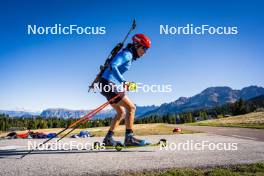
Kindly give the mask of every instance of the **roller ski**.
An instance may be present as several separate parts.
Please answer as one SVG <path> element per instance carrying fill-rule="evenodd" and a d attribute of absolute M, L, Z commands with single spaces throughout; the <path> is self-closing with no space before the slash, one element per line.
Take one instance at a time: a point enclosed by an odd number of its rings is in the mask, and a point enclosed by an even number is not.
<path fill-rule="evenodd" d="M 125 141 L 125 142 L 123 145 L 120 141 L 115 143 L 115 144 L 111 146 L 107 145 L 104 144 L 106 143 L 95 142 L 94 145 L 94 150 L 98 150 L 115 149 L 117 151 L 121 151 L 123 149 L 138 148 L 149 147 L 153 147 L 157 146 L 166 147 L 167 145 L 167 140 L 165 139 L 161 139 L 156 143 L 149 143 L 144 140 L 137 141 L 140 139 L 138 139 L 134 141 Z M 136 142 L 132 144 L 131 142 Z"/>

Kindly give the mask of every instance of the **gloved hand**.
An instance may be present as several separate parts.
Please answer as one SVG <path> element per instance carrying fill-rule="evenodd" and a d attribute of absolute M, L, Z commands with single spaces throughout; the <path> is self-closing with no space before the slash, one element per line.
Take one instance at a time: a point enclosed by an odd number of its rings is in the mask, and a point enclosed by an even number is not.
<path fill-rule="evenodd" d="M 126 81 L 125 80 L 124 85 L 125 90 L 130 91 L 136 91 L 137 87 L 137 84 L 134 82 L 130 82 Z"/>

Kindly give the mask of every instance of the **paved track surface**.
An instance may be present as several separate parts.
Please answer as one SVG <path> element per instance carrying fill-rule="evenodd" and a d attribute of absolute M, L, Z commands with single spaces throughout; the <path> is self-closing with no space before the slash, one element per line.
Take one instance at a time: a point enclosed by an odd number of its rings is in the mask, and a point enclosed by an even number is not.
<path fill-rule="evenodd" d="M 193 134 L 162 135 L 148 136 L 144 137 L 151 142 L 156 142 L 161 138 L 167 138 L 169 148 L 161 150 L 159 147 L 145 147 L 141 148 L 125 149 L 118 153 L 114 149 L 102 151 L 95 151 L 87 150 L 77 151 L 79 150 L 65 151 L 58 150 L 52 151 L 36 151 L 22 159 L 18 159 L 27 147 L 28 141 L 32 142 L 36 141 L 39 143 L 44 140 L 24 140 L 20 139 L 12 140 L 0 140 L 0 175 L 22 176 L 37 175 L 118 175 L 130 172 L 135 172 L 150 171 L 170 168 L 193 167 L 206 167 L 244 163 L 252 163 L 260 161 L 264 161 L 264 143 L 260 140 L 254 140 L 235 137 L 217 135 L 210 133 L 197 133 Z M 201 149 L 203 141 L 206 144 L 214 145 L 222 143 L 222 147 L 226 145 L 225 150 L 216 150 L 205 146 L 204 150 L 187 149 L 187 143 L 191 146 L 197 145 Z M 63 144 L 69 144 L 71 140 L 75 144 L 82 144 L 86 143 L 91 144 L 95 141 L 101 141 L 101 138 L 72 139 L 68 138 L 63 140 Z M 237 150 L 231 150 L 235 148 L 229 146 L 237 144 Z"/>
<path fill-rule="evenodd" d="M 224 127 L 220 127 L 202 126 L 196 126 L 180 125 L 176 125 L 184 129 L 186 129 L 199 132 L 203 132 L 207 133 L 220 135 L 234 137 L 238 138 L 247 139 L 253 140 L 260 141 L 264 142 L 264 129 L 260 129 L 242 128 Z"/>

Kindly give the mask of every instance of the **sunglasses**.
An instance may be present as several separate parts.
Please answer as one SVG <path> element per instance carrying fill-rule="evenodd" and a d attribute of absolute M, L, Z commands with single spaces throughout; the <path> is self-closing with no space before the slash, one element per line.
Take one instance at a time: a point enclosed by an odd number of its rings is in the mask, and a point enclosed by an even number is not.
<path fill-rule="evenodd" d="M 143 47 L 145 54 L 148 49 L 147 47 Z"/>

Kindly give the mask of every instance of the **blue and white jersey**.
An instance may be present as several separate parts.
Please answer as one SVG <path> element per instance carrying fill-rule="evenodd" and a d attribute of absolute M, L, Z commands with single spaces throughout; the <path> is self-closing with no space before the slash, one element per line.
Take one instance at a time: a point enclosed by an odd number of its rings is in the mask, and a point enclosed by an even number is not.
<path fill-rule="evenodd" d="M 104 72 L 102 76 L 102 78 L 114 83 L 114 84 L 119 85 L 123 82 L 125 81 L 123 75 L 126 71 L 130 69 L 132 62 L 133 58 L 133 54 L 128 50 L 123 50 L 120 52 L 115 56 L 110 64 L 110 68 L 109 66 Z"/>

